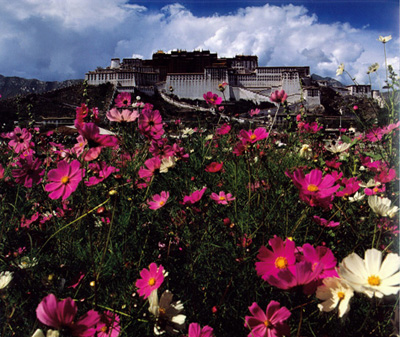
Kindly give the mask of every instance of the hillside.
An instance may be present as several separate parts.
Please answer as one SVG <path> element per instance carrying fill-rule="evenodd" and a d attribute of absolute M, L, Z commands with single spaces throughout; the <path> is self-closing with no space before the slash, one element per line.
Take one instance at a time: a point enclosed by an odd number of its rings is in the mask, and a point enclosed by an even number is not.
<path fill-rule="evenodd" d="M 84 81 L 80 79 L 76 80 L 56 81 L 43 81 L 35 79 L 28 79 L 17 77 L 7 77 L 0 74 L 0 93 L 3 99 L 17 96 L 18 95 L 26 95 L 32 93 L 38 94 L 78 84 Z"/>

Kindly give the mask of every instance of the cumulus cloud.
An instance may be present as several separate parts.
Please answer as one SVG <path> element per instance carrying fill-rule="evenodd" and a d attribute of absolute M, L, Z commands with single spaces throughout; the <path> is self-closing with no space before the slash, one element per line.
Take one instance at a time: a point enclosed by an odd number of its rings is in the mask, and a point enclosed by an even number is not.
<path fill-rule="evenodd" d="M 300 5 L 270 5 L 246 7 L 226 15 L 197 16 L 179 3 L 168 5 L 156 11 L 141 5 L 130 4 L 125 0 L 71 0 L 65 1 L 43 0 L 21 0 L 12 3 L 6 0 L 0 0 L 2 29 L 0 37 L 0 74 L 39 78 L 45 80 L 61 80 L 69 78 L 83 78 L 86 72 L 100 66 L 107 66 L 113 57 L 120 58 L 138 56 L 148 58 L 158 50 L 169 51 L 175 49 L 207 49 L 221 56 L 231 57 L 239 54 L 258 55 L 260 66 L 295 65 L 309 65 L 312 73 L 334 77 L 339 64 L 344 63 L 347 71 L 361 83 L 369 83 L 366 72 L 370 64 L 377 62 L 381 65 L 378 75 L 385 78 L 383 45 L 377 39 L 380 34 L 367 27 L 358 30 L 347 23 L 335 22 L 330 24 L 320 23 L 317 16 Z M 389 60 L 398 71 L 399 60 L 397 56 L 400 41 L 393 39 L 386 44 Z M 374 78 L 375 87 L 379 85 L 378 80 Z M 337 79 L 349 82 L 343 77 Z"/>

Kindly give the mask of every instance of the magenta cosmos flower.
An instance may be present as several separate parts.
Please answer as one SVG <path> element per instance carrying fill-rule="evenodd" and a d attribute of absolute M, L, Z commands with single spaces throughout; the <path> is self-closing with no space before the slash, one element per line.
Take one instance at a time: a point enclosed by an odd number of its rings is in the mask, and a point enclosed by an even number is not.
<path fill-rule="evenodd" d="M 87 123 L 82 126 L 77 127 L 78 132 L 87 140 L 87 144 L 89 148 L 84 154 L 84 160 L 89 161 L 97 159 L 101 152 L 104 147 L 116 147 L 118 144 L 118 140 L 115 136 L 107 135 L 101 135 L 99 127 L 93 123 Z"/>
<path fill-rule="evenodd" d="M 74 336 L 93 336 L 95 332 L 94 326 L 100 321 L 100 316 L 95 310 L 90 310 L 76 321 L 74 321 L 78 309 L 76 304 L 71 298 L 67 298 L 61 301 L 58 300 L 55 295 L 49 294 L 40 302 L 36 310 L 37 319 L 42 323 L 58 330 L 64 329 L 68 331 L 69 335 Z"/>
<path fill-rule="evenodd" d="M 152 291 L 158 289 L 164 281 L 164 269 L 162 265 L 158 266 L 154 262 L 149 265 L 149 269 L 144 268 L 140 273 L 141 279 L 138 279 L 135 284 L 138 289 L 138 293 L 146 299 L 149 297 Z"/>
<path fill-rule="evenodd" d="M 131 94 L 127 92 L 123 92 L 119 94 L 118 95 L 115 100 L 115 105 L 120 108 L 125 107 L 127 107 L 131 105 Z"/>
<path fill-rule="evenodd" d="M 271 94 L 270 97 L 270 101 L 273 102 L 278 103 L 282 103 L 286 100 L 288 96 L 285 92 L 284 90 L 278 91 L 280 90 L 277 90 Z"/>
<path fill-rule="evenodd" d="M 223 167 L 223 162 L 219 163 L 217 162 L 213 162 L 206 166 L 205 171 L 211 173 L 213 173 L 221 171 Z"/>
<path fill-rule="evenodd" d="M 260 248 L 259 253 L 256 257 L 261 261 L 255 263 L 257 274 L 265 280 L 271 275 L 277 275 L 278 271 L 289 269 L 294 272 L 295 268 L 294 266 L 296 262 L 295 249 L 295 243 L 287 238 L 284 242 L 280 237 L 275 237 L 269 240 L 269 244 L 272 248 L 272 251 L 263 246 Z"/>
<path fill-rule="evenodd" d="M 333 200 L 334 194 L 340 186 L 338 185 L 334 185 L 335 179 L 332 175 L 328 174 L 322 177 L 322 171 L 318 169 L 314 169 L 306 175 L 304 173 L 301 169 L 297 169 L 293 174 L 292 180 L 295 185 L 299 190 L 299 195 L 300 199 L 306 202 L 311 206 L 320 206 L 324 208 L 329 208 L 332 200 Z"/>
<path fill-rule="evenodd" d="M 161 160 L 159 156 L 156 156 L 145 161 L 145 167 L 142 166 L 139 170 L 139 172 L 138 173 L 140 178 L 142 178 L 147 179 L 145 178 L 150 178 L 154 175 L 156 171 L 160 169 L 161 165 Z"/>
<path fill-rule="evenodd" d="M 271 301 L 268 305 L 265 313 L 255 301 L 249 308 L 250 311 L 253 316 L 245 316 L 246 325 L 252 330 L 248 335 L 248 337 L 273 337 L 286 336 L 290 335 L 290 329 L 288 325 L 284 322 L 291 316 L 291 312 L 285 307 L 280 307 L 280 303 L 275 301 Z"/>
<path fill-rule="evenodd" d="M 222 103 L 222 97 L 220 97 L 216 94 L 213 94 L 212 92 L 208 92 L 205 94 L 203 94 L 203 97 L 207 103 L 214 106 L 219 105 Z"/>
<path fill-rule="evenodd" d="M 227 195 L 224 191 L 220 191 L 219 194 L 213 193 L 211 194 L 210 198 L 214 200 L 217 204 L 222 204 L 227 205 L 228 203 L 229 202 L 235 200 L 235 198 L 234 196 L 233 198 L 231 193 L 227 193 Z"/>
<path fill-rule="evenodd" d="M 101 315 L 101 319 L 100 323 L 96 326 L 97 333 L 96 337 L 115 337 L 119 336 L 121 328 L 120 327 L 120 319 L 118 315 L 110 311 L 106 311 Z"/>
<path fill-rule="evenodd" d="M 164 132 L 161 114 L 160 114 L 158 110 L 152 110 L 152 105 L 146 105 L 139 117 L 139 131 L 149 139 L 160 139 Z"/>
<path fill-rule="evenodd" d="M 26 157 L 21 156 L 17 163 L 18 168 L 12 170 L 12 174 L 18 184 L 24 184 L 25 187 L 30 188 L 35 184 L 35 185 L 40 183 L 44 174 L 45 170 L 41 166 L 42 162 L 37 158 L 35 160 L 31 154 Z"/>
<path fill-rule="evenodd" d="M 213 335 L 213 328 L 207 325 L 202 328 L 201 327 L 198 323 L 192 323 L 189 325 L 188 332 L 188 337 L 212 337 Z"/>
<path fill-rule="evenodd" d="M 239 138 L 240 136 L 242 142 L 245 143 L 254 143 L 260 140 L 264 139 L 268 137 L 268 133 L 265 129 L 261 127 L 254 130 L 254 133 L 251 129 L 247 131 L 243 129 L 239 132 Z"/>
<path fill-rule="evenodd" d="M 166 203 L 169 197 L 169 192 L 162 191 L 160 194 L 155 194 L 152 198 L 152 200 L 147 202 L 148 206 L 149 204 L 149 209 L 156 210 L 164 206 Z"/>
<path fill-rule="evenodd" d="M 82 179 L 86 175 L 80 164 L 78 160 L 75 160 L 70 163 L 64 161 L 60 161 L 57 166 L 57 169 L 50 170 L 48 174 L 47 179 L 50 183 L 45 186 L 45 191 L 50 192 L 49 197 L 52 199 L 57 199 L 61 197 L 63 201 L 68 198 L 76 189 Z"/>
<path fill-rule="evenodd" d="M 321 273 L 318 276 L 319 279 L 323 279 L 327 277 L 339 277 L 336 271 L 337 260 L 330 249 L 324 246 L 319 246 L 314 248 L 311 244 L 307 243 L 302 246 L 302 249 L 304 260 L 308 261 L 312 263 L 312 269 L 314 270 L 318 264 L 322 264 L 323 266 Z"/>
<path fill-rule="evenodd" d="M 13 132 L 12 131 L 9 135 L 10 140 L 11 139 L 8 145 L 12 147 L 16 153 L 20 153 L 26 150 L 30 147 L 32 135 L 31 134 L 28 130 L 24 128 L 22 129 L 18 127 L 16 127 Z"/>
<path fill-rule="evenodd" d="M 199 201 L 202 197 L 207 188 L 208 187 L 203 187 L 203 189 L 194 191 L 191 195 L 188 196 L 184 196 L 183 203 L 186 204 L 193 204 Z"/>
<path fill-rule="evenodd" d="M 139 112 L 135 110 L 131 111 L 132 110 L 125 109 L 121 112 L 115 108 L 113 108 L 106 113 L 106 117 L 111 121 L 120 123 L 125 122 L 134 122 L 139 116 Z"/>

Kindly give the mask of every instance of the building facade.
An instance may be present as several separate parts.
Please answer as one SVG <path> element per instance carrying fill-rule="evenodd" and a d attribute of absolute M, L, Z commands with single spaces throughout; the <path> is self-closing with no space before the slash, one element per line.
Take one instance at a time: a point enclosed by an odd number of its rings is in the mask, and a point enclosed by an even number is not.
<path fill-rule="evenodd" d="M 310 77 L 310 70 L 308 66 L 294 67 L 258 67 L 258 56 L 244 55 L 238 55 L 233 58 L 218 58 L 217 54 L 206 51 L 173 51 L 167 54 L 160 51 L 153 54 L 151 61 L 136 58 L 122 59 L 115 58 L 111 60 L 111 65 L 105 69 L 101 68 L 86 73 L 85 77 L 89 84 L 96 85 L 108 82 L 113 83 L 118 90 L 132 92 L 136 89 L 151 95 L 157 90 L 167 94 L 174 93 L 178 98 L 203 99 L 203 94 L 209 91 L 217 92 L 219 84 L 224 82 L 228 84 L 224 93 L 226 100 L 251 100 L 257 103 L 268 101 L 270 94 L 276 90 L 284 90 L 288 95 L 288 102 L 293 104 L 302 100 L 305 105 L 315 106 L 320 104 L 320 92 L 317 86 L 303 86 L 302 80 Z"/>

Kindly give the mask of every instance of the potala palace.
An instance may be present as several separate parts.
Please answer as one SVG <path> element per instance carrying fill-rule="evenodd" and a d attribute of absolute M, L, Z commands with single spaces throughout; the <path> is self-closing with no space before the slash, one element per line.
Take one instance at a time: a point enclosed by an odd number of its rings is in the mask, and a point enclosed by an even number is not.
<path fill-rule="evenodd" d="M 303 104 L 309 107 L 318 106 L 320 102 L 320 93 L 319 86 L 324 84 L 311 81 L 309 66 L 258 67 L 258 56 L 238 55 L 233 58 L 218 58 L 217 54 L 209 51 L 196 51 L 190 52 L 178 50 L 170 53 L 159 51 L 153 54 L 152 59 L 148 60 L 136 58 L 124 58 L 121 63 L 120 58 L 113 58 L 109 67 L 96 69 L 85 74 L 85 78 L 90 85 L 97 85 L 108 82 L 114 84 L 117 90 L 122 91 L 132 92 L 136 89 L 149 95 L 153 95 L 157 91 L 163 95 L 172 93 L 179 98 L 198 99 L 203 99 L 203 94 L 209 91 L 217 92 L 220 84 L 224 82 L 228 84 L 224 93 L 226 100 L 251 100 L 255 102 L 269 101 L 269 95 L 276 90 L 284 90 L 288 95 L 288 102 L 292 104 L 303 100 Z M 348 94 L 354 94 L 371 95 L 371 88 L 368 84 L 363 86 L 349 86 L 343 90 Z"/>

